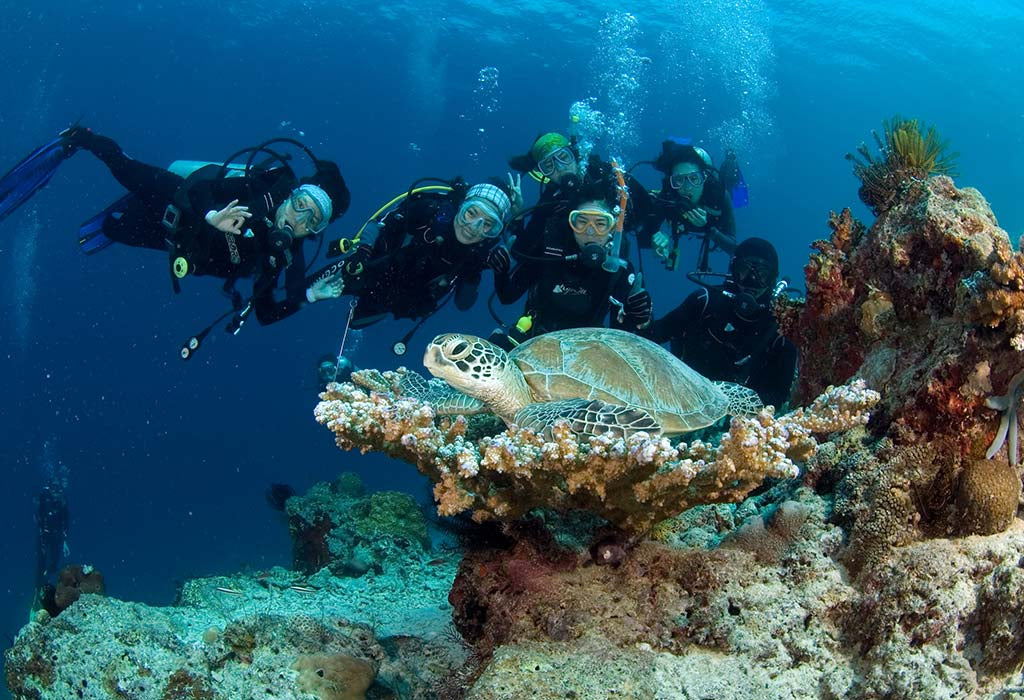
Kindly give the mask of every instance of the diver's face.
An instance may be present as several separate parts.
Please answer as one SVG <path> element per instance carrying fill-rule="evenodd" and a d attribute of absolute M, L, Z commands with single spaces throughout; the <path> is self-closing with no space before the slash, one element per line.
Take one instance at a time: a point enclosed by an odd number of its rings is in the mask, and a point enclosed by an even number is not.
<path fill-rule="evenodd" d="M 693 163 L 683 162 L 675 165 L 672 170 L 670 181 L 673 190 L 679 194 L 680 198 L 689 203 L 696 203 L 702 195 L 705 179 L 699 167 Z"/>
<path fill-rule="evenodd" d="M 474 199 L 469 199 L 461 206 L 453 222 L 453 226 L 456 238 L 461 244 L 472 245 L 480 242 L 485 238 L 495 235 L 500 231 L 499 225 L 492 214 Z"/>
<path fill-rule="evenodd" d="M 287 225 L 291 228 L 296 239 L 301 239 L 314 233 L 322 221 L 322 214 L 313 200 L 306 195 L 301 195 L 289 197 L 278 209 L 276 215 L 276 224 L 278 228 L 283 228 Z"/>
<path fill-rule="evenodd" d="M 553 183 L 561 184 L 568 176 L 579 177 L 579 165 L 573 152 L 568 146 L 557 149 L 540 160 L 538 164 L 538 170 Z"/>

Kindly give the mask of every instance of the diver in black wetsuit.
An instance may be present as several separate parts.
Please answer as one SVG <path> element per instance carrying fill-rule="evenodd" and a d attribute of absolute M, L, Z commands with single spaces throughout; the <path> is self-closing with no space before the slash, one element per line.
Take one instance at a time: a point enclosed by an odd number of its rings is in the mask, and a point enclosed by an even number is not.
<path fill-rule="evenodd" d="M 475 303 L 483 271 L 488 268 L 508 269 L 508 252 L 498 241 L 509 220 L 517 197 L 516 184 L 481 183 L 470 187 L 457 179 L 447 191 L 418 192 L 410 195 L 395 209 L 367 227 L 360 235 L 359 248 L 344 262 L 344 293 L 358 297 L 350 327 L 358 329 L 379 321 L 389 314 L 398 319 L 405 318 L 423 320 L 435 312 L 451 297 L 459 310 L 467 310 Z"/>
<path fill-rule="evenodd" d="M 67 541 L 69 521 L 69 512 L 66 491 L 66 472 L 54 466 L 47 482 L 35 498 L 36 548 L 35 583 L 35 592 L 32 607 L 33 611 L 50 608 L 58 566 L 67 553 Z"/>
<path fill-rule="evenodd" d="M 551 331 L 572 328 L 609 326 L 637 332 L 651 321 L 652 303 L 639 275 L 635 274 L 631 264 L 617 256 L 618 233 L 614 207 L 604 199 L 595 198 L 580 202 L 579 208 L 568 212 L 557 229 L 552 222 L 546 226 L 544 256 L 524 258 L 508 275 L 495 275 L 496 294 L 502 303 L 510 304 L 527 294 L 524 314 L 507 334 L 493 333 L 490 340 L 507 349 L 530 337 Z"/>
<path fill-rule="evenodd" d="M 132 193 L 121 211 L 112 212 L 103 219 L 102 232 L 110 240 L 128 245 L 170 252 L 172 279 L 177 290 L 178 280 L 190 274 L 215 276 L 226 280 L 225 291 L 231 295 L 236 310 L 246 314 L 253 309 L 260 324 L 269 324 L 289 316 L 307 303 L 340 296 L 342 282 L 332 266 L 307 278 L 302 243 L 308 237 L 319 233 L 347 210 L 351 196 L 335 163 L 314 159 L 317 174 L 300 180 L 283 160 L 278 167 L 254 169 L 242 177 L 224 177 L 220 167 L 210 166 L 186 178 L 167 170 L 132 159 L 113 140 L 76 125 L 62 135 L 69 149 L 89 150 L 107 165 L 115 179 Z M 254 277 L 253 294 L 249 304 L 243 304 L 240 294 L 233 289 L 236 279 Z M 277 302 L 273 292 L 283 272 L 285 276 L 285 298 Z"/>
<path fill-rule="evenodd" d="M 662 152 L 652 165 L 664 175 L 660 192 L 652 199 L 646 219 L 638 236 L 640 248 L 653 248 L 658 256 L 664 258 L 669 269 L 675 269 L 678 240 L 683 236 L 699 236 L 702 242 L 698 270 L 707 272 L 709 252 L 718 249 L 730 254 L 736 248 L 736 224 L 730 195 L 713 165 L 710 157 L 704 149 L 672 140 L 668 140 L 662 143 Z M 727 174 L 731 178 L 739 177 L 733 154 L 728 162 Z M 659 231 L 663 222 L 668 223 L 668 234 Z"/>
<path fill-rule="evenodd" d="M 738 383 L 757 391 L 763 402 L 779 407 L 789 399 L 797 361 L 797 352 L 792 343 L 780 335 L 777 322 L 771 309 L 771 302 L 776 291 L 778 272 L 778 256 L 770 242 L 757 238 L 750 238 L 737 245 L 730 264 L 730 273 L 724 285 L 705 288 L 692 293 L 675 309 L 651 324 L 644 334 L 657 343 L 669 342 L 672 353 L 703 375 L 711 379 Z"/>

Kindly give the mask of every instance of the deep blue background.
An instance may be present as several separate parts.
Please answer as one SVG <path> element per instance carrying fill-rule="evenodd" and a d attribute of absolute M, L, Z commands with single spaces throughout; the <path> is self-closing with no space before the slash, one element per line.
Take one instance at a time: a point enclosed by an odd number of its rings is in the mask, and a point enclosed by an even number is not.
<path fill-rule="evenodd" d="M 638 32 L 627 47 L 610 45 L 599 22 L 623 7 L 580 2 L 491 7 L 478 3 L 346 4 L 284 0 L 217 3 L 100 2 L 0 8 L 0 171 L 78 117 L 145 161 L 164 164 L 178 158 L 221 159 L 238 148 L 299 130 L 318 154 L 338 161 L 353 191 L 353 210 L 329 234 L 352 232 L 378 205 L 424 175 L 481 177 L 505 172 L 505 157 L 524 150 L 539 131 L 567 127 L 570 104 L 593 95 L 608 110 L 602 75 L 629 73 L 638 79 L 637 140 L 619 153 L 629 162 L 655 157 L 660 140 L 671 134 L 694 136 L 721 159 L 725 121 L 739 120 L 736 139 L 751 192 L 751 206 L 739 213 L 740 236 L 768 236 L 780 247 L 784 273 L 799 281 L 810 241 L 827 234 L 827 212 L 849 205 L 866 220 L 845 155 L 893 113 L 934 122 L 961 154 L 959 184 L 980 187 L 1014 241 L 1024 230 L 1020 190 L 1024 101 L 1014 69 L 1024 64 L 1024 13 L 1007 2 L 984 2 L 947 11 L 941 0 L 900 4 L 775 1 L 730 3 L 668 2 L 631 7 Z M 71 474 L 71 560 L 92 563 L 105 573 L 111 595 L 158 604 L 171 602 L 176 581 L 188 576 L 289 563 L 287 527 L 264 503 L 263 490 L 270 481 L 288 481 L 301 490 L 346 468 L 362 474 L 371 488 L 403 488 L 422 495 L 426 490 L 410 466 L 336 451 L 329 433 L 313 422 L 315 358 L 336 350 L 347 303 L 321 303 L 274 327 L 249 326 L 234 339 L 218 332 L 193 362 L 180 362 L 179 343 L 225 308 L 215 281 L 188 279 L 180 296 L 172 295 L 164 255 L 119 247 L 87 259 L 75 249 L 75 227 L 121 192 L 104 167 L 84 153 L 66 163 L 48 188 L 0 227 L 0 336 L 3 340 L 0 463 L 3 467 L 0 630 L 6 640 L 27 618 L 32 585 L 33 495 L 41 484 L 42 444 L 49 439 Z M 388 322 L 367 330 L 355 358 L 359 364 L 387 367 L 398 363 L 386 350 L 411 324 Z M 481 302 L 469 315 L 444 311 L 417 334 L 408 362 L 435 332 L 456 328 L 485 333 L 494 325 Z M 651 262 L 648 279 L 660 315 L 689 292 L 681 271 L 670 276 Z M 499 111 L 488 113 L 474 87 L 483 67 L 498 67 Z M 626 47 L 649 59 L 630 64 Z M 655 184 L 651 170 L 636 170 L 643 181 Z"/>

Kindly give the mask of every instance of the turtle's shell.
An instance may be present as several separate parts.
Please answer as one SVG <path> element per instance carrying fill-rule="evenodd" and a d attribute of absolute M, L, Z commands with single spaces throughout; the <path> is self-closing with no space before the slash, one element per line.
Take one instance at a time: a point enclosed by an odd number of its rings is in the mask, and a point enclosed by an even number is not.
<path fill-rule="evenodd" d="M 576 398 L 598 399 L 608 403 L 643 409 L 653 415 L 666 435 L 670 436 L 703 428 L 715 422 L 728 412 L 729 398 L 712 382 L 695 371 L 662 347 L 640 336 L 621 330 L 602 328 L 576 328 L 546 333 L 524 342 L 509 353 L 524 375 L 536 403 Z"/>

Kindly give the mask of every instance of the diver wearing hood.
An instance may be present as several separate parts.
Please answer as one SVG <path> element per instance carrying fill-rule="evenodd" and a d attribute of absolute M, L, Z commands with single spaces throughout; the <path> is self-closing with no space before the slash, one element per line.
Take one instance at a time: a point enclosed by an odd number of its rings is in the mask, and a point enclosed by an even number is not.
<path fill-rule="evenodd" d="M 508 252 L 500 243 L 500 237 L 509 222 L 517 195 L 514 181 L 510 186 L 494 181 L 469 186 L 459 178 L 441 191 L 418 192 L 405 197 L 399 206 L 365 228 L 360 237 L 359 249 L 345 260 L 344 292 L 358 298 L 351 326 L 358 329 L 381 320 L 390 314 L 397 319 L 407 318 L 421 320 L 433 314 L 452 296 L 458 309 L 467 310 L 475 303 L 483 270 L 493 268 L 496 276 L 509 268 Z"/>
<path fill-rule="evenodd" d="M 663 174 L 662 189 L 653 199 L 648 217 L 638 237 L 640 248 L 651 247 L 663 258 L 670 269 L 674 269 L 676 250 L 679 239 L 685 235 L 695 235 L 703 238 L 698 269 L 708 270 L 708 253 L 713 249 L 720 249 L 730 254 L 736 247 L 736 227 L 731 198 L 722 182 L 709 154 L 702 148 L 668 139 L 662 143 L 662 152 L 652 165 Z M 668 234 L 659 232 L 663 222 L 668 223 Z"/>
<path fill-rule="evenodd" d="M 797 351 L 791 342 L 781 336 L 770 305 L 777 289 L 778 259 L 775 248 L 765 239 L 749 238 L 738 245 L 730 262 L 729 275 L 724 285 L 709 287 L 693 292 L 675 309 L 651 324 L 645 334 L 656 343 L 670 343 L 671 352 L 695 370 L 710 379 L 738 383 L 757 391 L 763 402 L 779 407 L 789 399 L 797 361 Z"/>
<path fill-rule="evenodd" d="M 509 343 L 514 345 L 534 335 L 569 328 L 610 326 L 636 332 L 651 322 L 652 300 L 629 262 L 618 257 L 619 234 L 613 209 L 605 200 L 593 199 L 582 203 L 561 220 L 561 240 L 556 248 L 549 244 L 544 258 L 523 260 L 505 277 L 496 277 L 495 285 L 498 298 L 503 304 L 511 304 L 527 294 L 525 313 L 509 336 Z"/>
<path fill-rule="evenodd" d="M 263 145 L 237 153 L 275 155 L 278 167 L 246 167 L 244 177 L 226 177 L 227 168 L 209 164 L 187 177 L 128 157 L 116 142 L 77 125 L 61 134 L 68 149 L 89 151 L 107 166 L 112 174 L 130 193 L 95 218 L 95 230 L 79 241 L 86 252 L 95 252 L 111 242 L 169 252 L 171 280 L 177 292 L 181 280 L 189 275 L 221 277 L 239 315 L 238 328 L 252 309 L 262 325 L 286 318 L 306 304 L 340 295 L 340 277 L 325 276 L 322 271 L 307 277 L 303 246 L 304 239 L 316 236 L 348 209 L 350 194 L 336 164 L 310 156 L 317 171 L 312 177 L 299 179 L 283 158 Z M 253 278 L 253 294 L 247 305 L 233 286 L 239 278 Z M 277 301 L 273 293 L 283 273 L 285 277 L 285 299 Z"/>

